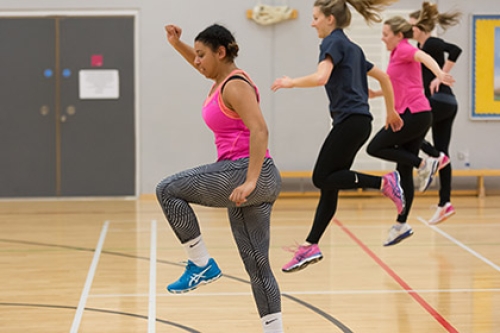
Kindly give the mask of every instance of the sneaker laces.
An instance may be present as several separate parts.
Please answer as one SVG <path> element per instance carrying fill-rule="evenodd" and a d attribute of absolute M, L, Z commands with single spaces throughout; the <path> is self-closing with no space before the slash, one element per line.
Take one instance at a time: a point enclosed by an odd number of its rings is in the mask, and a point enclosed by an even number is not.
<path fill-rule="evenodd" d="M 395 224 L 393 225 L 388 229 L 389 233 L 394 232 L 399 233 L 401 230 L 403 226 L 399 226 Z"/>
<path fill-rule="evenodd" d="M 286 246 L 282 246 L 282 250 L 286 251 L 287 252 L 295 253 L 299 249 L 301 245 L 296 241 L 295 242 L 293 245 Z"/>

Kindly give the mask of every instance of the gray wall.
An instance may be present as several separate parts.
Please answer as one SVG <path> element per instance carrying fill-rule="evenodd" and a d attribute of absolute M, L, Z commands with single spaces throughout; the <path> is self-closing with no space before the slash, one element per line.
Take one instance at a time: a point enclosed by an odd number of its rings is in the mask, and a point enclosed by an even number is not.
<path fill-rule="evenodd" d="M 272 26 L 261 26 L 246 18 L 245 11 L 256 5 L 257 0 L 141 0 L 106 0 L 73 1 L 69 0 L 46 0 L 42 3 L 38 0 L 1 0 L 0 10 L 6 11 L 69 10 L 139 10 L 139 137 L 139 194 L 153 193 L 157 182 L 163 177 L 189 167 L 214 161 L 216 156 L 212 135 L 200 119 L 201 105 L 212 83 L 193 70 L 167 43 L 163 27 L 166 23 L 176 23 L 184 29 L 183 39 L 190 43 L 197 33 L 210 24 L 217 22 L 225 25 L 234 32 L 240 46 L 240 55 L 237 59 L 237 64 L 248 72 L 259 86 L 262 96 L 262 108 L 270 129 L 270 150 L 281 170 L 311 169 L 320 145 L 330 127 L 326 97 L 322 87 L 312 89 L 284 90 L 272 94 L 269 88 L 274 78 L 285 74 L 292 76 L 308 74 L 316 68 L 319 40 L 314 29 L 310 27 L 312 1 L 295 0 L 273 1 L 277 6 L 286 3 L 299 11 L 299 18 Z M 498 7 L 498 0 L 439 0 L 439 10 L 459 9 L 465 14 L 462 23 L 446 32 L 444 38 L 461 46 L 464 51 L 452 73 L 457 81 L 454 89 L 459 101 L 459 113 L 455 122 L 451 151 L 452 161 L 458 169 L 462 166 L 456 152 L 468 150 L 473 168 L 500 168 L 500 155 L 495 144 L 499 137 L 500 121 L 474 121 L 469 119 L 470 109 L 470 31 L 469 14 L 474 13 L 491 13 L 493 8 Z M 418 3 L 412 0 L 402 0 L 390 8 L 398 10 L 414 10 Z M 273 4 L 272 0 L 263 0 L 268 4 Z"/>

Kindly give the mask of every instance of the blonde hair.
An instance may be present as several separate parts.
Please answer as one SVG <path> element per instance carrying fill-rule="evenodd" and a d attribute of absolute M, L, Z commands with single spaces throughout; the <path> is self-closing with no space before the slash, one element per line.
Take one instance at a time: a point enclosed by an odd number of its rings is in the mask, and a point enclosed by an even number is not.
<path fill-rule="evenodd" d="M 402 33 L 404 38 L 412 38 L 413 36 L 413 32 L 412 27 L 413 27 L 407 20 L 400 16 L 395 16 L 385 21 L 384 20 L 384 24 L 389 26 L 391 30 L 394 34 Z"/>
<path fill-rule="evenodd" d="M 399 0 L 315 0 L 314 6 L 319 8 L 322 13 L 326 16 L 334 15 L 337 27 L 342 29 L 348 27 L 351 21 L 351 13 L 347 4 L 349 4 L 364 17 L 365 21 L 369 24 L 373 22 L 380 23 L 382 19 L 379 13 L 387 6 Z"/>
<path fill-rule="evenodd" d="M 426 1 L 427 2 L 423 2 L 421 9 L 414 12 L 410 13 L 409 17 L 417 20 L 415 24 L 419 29 L 425 32 L 430 32 L 434 30 L 436 24 L 440 26 L 443 30 L 445 30 L 450 27 L 459 23 L 462 13 L 458 11 L 443 13 L 439 13 L 437 6 L 437 4 L 432 4 Z"/>

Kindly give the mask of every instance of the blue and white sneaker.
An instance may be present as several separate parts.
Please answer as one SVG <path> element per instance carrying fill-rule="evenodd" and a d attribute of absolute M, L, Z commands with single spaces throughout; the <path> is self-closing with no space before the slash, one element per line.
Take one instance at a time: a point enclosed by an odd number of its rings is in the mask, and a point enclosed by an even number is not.
<path fill-rule="evenodd" d="M 384 246 L 389 246 L 397 244 L 403 240 L 413 235 L 413 231 L 411 227 L 406 223 L 398 223 L 394 225 L 393 225 L 389 231 L 389 235 L 385 243 L 384 242 Z"/>
<path fill-rule="evenodd" d="M 200 267 L 193 263 L 192 261 L 188 260 L 186 268 L 182 276 L 175 282 L 167 286 L 167 290 L 171 293 L 179 294 L 180 293 L 185 293 L 195 289 L 202 284 L 207 284 L 216 280 L 220 278 L 222 275 L 221 271 L 213 258 L 212 257 L 204 267 Z"/>

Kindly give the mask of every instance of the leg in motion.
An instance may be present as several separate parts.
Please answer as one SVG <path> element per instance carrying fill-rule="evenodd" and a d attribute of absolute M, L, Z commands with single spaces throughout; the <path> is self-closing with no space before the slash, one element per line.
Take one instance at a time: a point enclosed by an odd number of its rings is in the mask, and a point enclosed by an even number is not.
<path fill-rule="evenodd" d="M 194 203 L 212 207 L 226 207 L 231 204 L 229 200 L 230 189 L 235 187 L 234 182 L 240 181 L 246 174 L 245 164 L 230 161 L 206 165 L 191 169 L 166 178 L 157 185 L 157 198 L 169 224 L 186 251 L 188 257 L 188 261 L 184 272 L 178 280 L 167 286 L 167 290 L 172 293 L 184 293 L 195 289 L 200 286 L 214 281 L 221 277 L 222 273 L 214 259 L 210 257 L 200 232 L 199 223 L 189 203 Z M 228 183 L 227 187 L 218 186 L 221 182 Z M 207 186 L 198 186 L 194 184 L 207 184 Z"/>
<path fill-rule="evenodd" d="M 246 271 L 250 279 L 252 291 L 257 308 L 262 321 L 264 332 L 282 332 L 281 305 L 281 295 L 277 281 L 271 269 L 269 261 L 269 256 L 270 216 L 273 204 L 269 202 L 265 202 L 254 206 L 242 207 L 230 207 L 228 211 L 232 232 Z"/>

